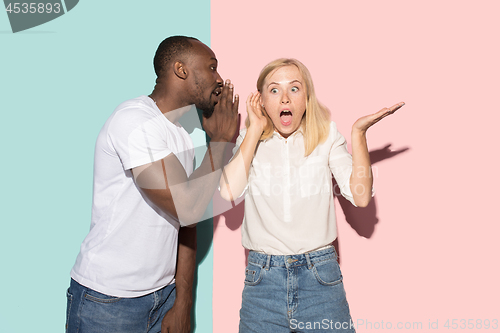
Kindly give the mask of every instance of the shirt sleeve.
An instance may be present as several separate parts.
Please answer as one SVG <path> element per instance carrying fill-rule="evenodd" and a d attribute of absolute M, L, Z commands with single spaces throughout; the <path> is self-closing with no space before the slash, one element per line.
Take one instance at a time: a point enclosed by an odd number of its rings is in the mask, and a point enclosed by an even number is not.
<path fill-rule="evenodd" d="M 108 135 L 108 141 L 119 157 L 125 170 L 131 169 L 136 167 L 162 159 L 173 152 L 167 145 L 167 141 L 165 137 L 165 128 L 161 118 L 164 115 L 155 115 L 144 111 L 139 108 L 128 108 L 119 111 L 113 118 L 109 126 Z"/>
<path fill-rule="evenodd" d="M 336 181 L 342 196 L 352 203 L 356 207 L 352 193 L 350 189 L 350 178 L 352 171 L 352 157 L 347 148 L 347 143 L 344 137 L 337 129 L 336 124 L 332 121 L 330 128 L 330 134 L 333 138 L 333 143 L 330 150 L 329 157 L 329 167 Z M 374 194 L 374 189 L 372 186 L 372 198 Z M 338 189 L 334 190 L 338 193 Z"/>

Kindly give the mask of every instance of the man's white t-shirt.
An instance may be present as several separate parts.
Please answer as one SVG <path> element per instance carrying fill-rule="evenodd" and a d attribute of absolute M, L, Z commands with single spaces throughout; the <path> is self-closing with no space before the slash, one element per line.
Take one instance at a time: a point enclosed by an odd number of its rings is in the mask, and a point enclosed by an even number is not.
<path fill-rule="evenodd" d="M 179 221 L 157 209 L 137 188 L 130 169 L 165 158 L 169 154 L 174 153 L 184 168 L 188 176 L 193 172 L 194 147 L 190 136 L 179 123 L 171 123 L 161 112 L 152 99 L 146 96 L 141 96 L 119 105 L 100 131 L 95 147 L 93 199 L 91 229 L 81 246 L 81 249 L 71 273 L 71 277 L 82 285 L 104 294 L 120 297 L 137 297 L 148 294 L 174 282 L 176 263 Z"/>

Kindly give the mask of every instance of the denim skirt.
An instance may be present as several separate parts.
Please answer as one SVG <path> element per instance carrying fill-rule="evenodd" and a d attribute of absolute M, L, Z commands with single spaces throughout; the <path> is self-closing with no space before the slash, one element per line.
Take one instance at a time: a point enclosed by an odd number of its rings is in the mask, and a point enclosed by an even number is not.
<path fill-rule="evenodd" d="M 305 332 L 355 332 L 351 318 L 335 249 L 331 246 L 317 251 L 296 255 L 271 255 L 250 251 L 246 268 L 239 329 L 239 333 L 247 333 L 252 332 L 259 333 L 270 332 L 274 333 Z"/>

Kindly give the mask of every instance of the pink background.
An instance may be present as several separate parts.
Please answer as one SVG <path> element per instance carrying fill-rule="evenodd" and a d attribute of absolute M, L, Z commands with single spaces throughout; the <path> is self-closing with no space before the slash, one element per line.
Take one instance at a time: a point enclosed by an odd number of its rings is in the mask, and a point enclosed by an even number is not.
<path fill-rule="evenodd" d="M 357 118 L 401 101 L 407 105 L 369 130 L 368 140 L 374 166 L 376 195 L 370 206 L 364 209 L 341 208 L 336 200 L 341 266 L 353 320 L 375 323 L 421 322 L 425 331 L 429 322 L 439 320 L 439 330 L 446 330 L 443 326 L 447 319 L 500 319 L 498 308 L 500 274 L 498 268 L 500 220 L 498 208 L 500 181 L 498 163 L 498 141 L 500 75 L 499 20 L 500 2 L 496 1 L 299 1 L 246 1 L 212 0 L 211 16 L 212 28 L 211 45 L 219 60 L 221 76 L 231 79 L 241 97 L 240 112 L 245 120 L 244 101 L 255 85 L 258 74 L 265 64 L 279 57 L 293 57 L 302 61 L 311 71 L 319 100 L 328 106 L 341 132 L 350 142 L 350 127 Z M 214 223 L 214 280 L 213 301 L 214 333 L 237 332 L 244 276 L 245 254 L 240 242 L 240 226 L 243 212 L 241 205 Z M 381 331 L 374 329 L 360 324 L 358 332 Z"/>

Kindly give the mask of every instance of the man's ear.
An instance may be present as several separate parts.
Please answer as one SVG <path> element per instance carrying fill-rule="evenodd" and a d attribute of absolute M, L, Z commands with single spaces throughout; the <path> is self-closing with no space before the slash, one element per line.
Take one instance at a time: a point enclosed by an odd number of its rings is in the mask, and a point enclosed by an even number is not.
<path fill-rule="evenodd" d="M 184 62 L 178 61 L 174 63 L 174 72 L 176 76 L 182 79 L 186 79 L 188 75 L 187 72 Z"/>

